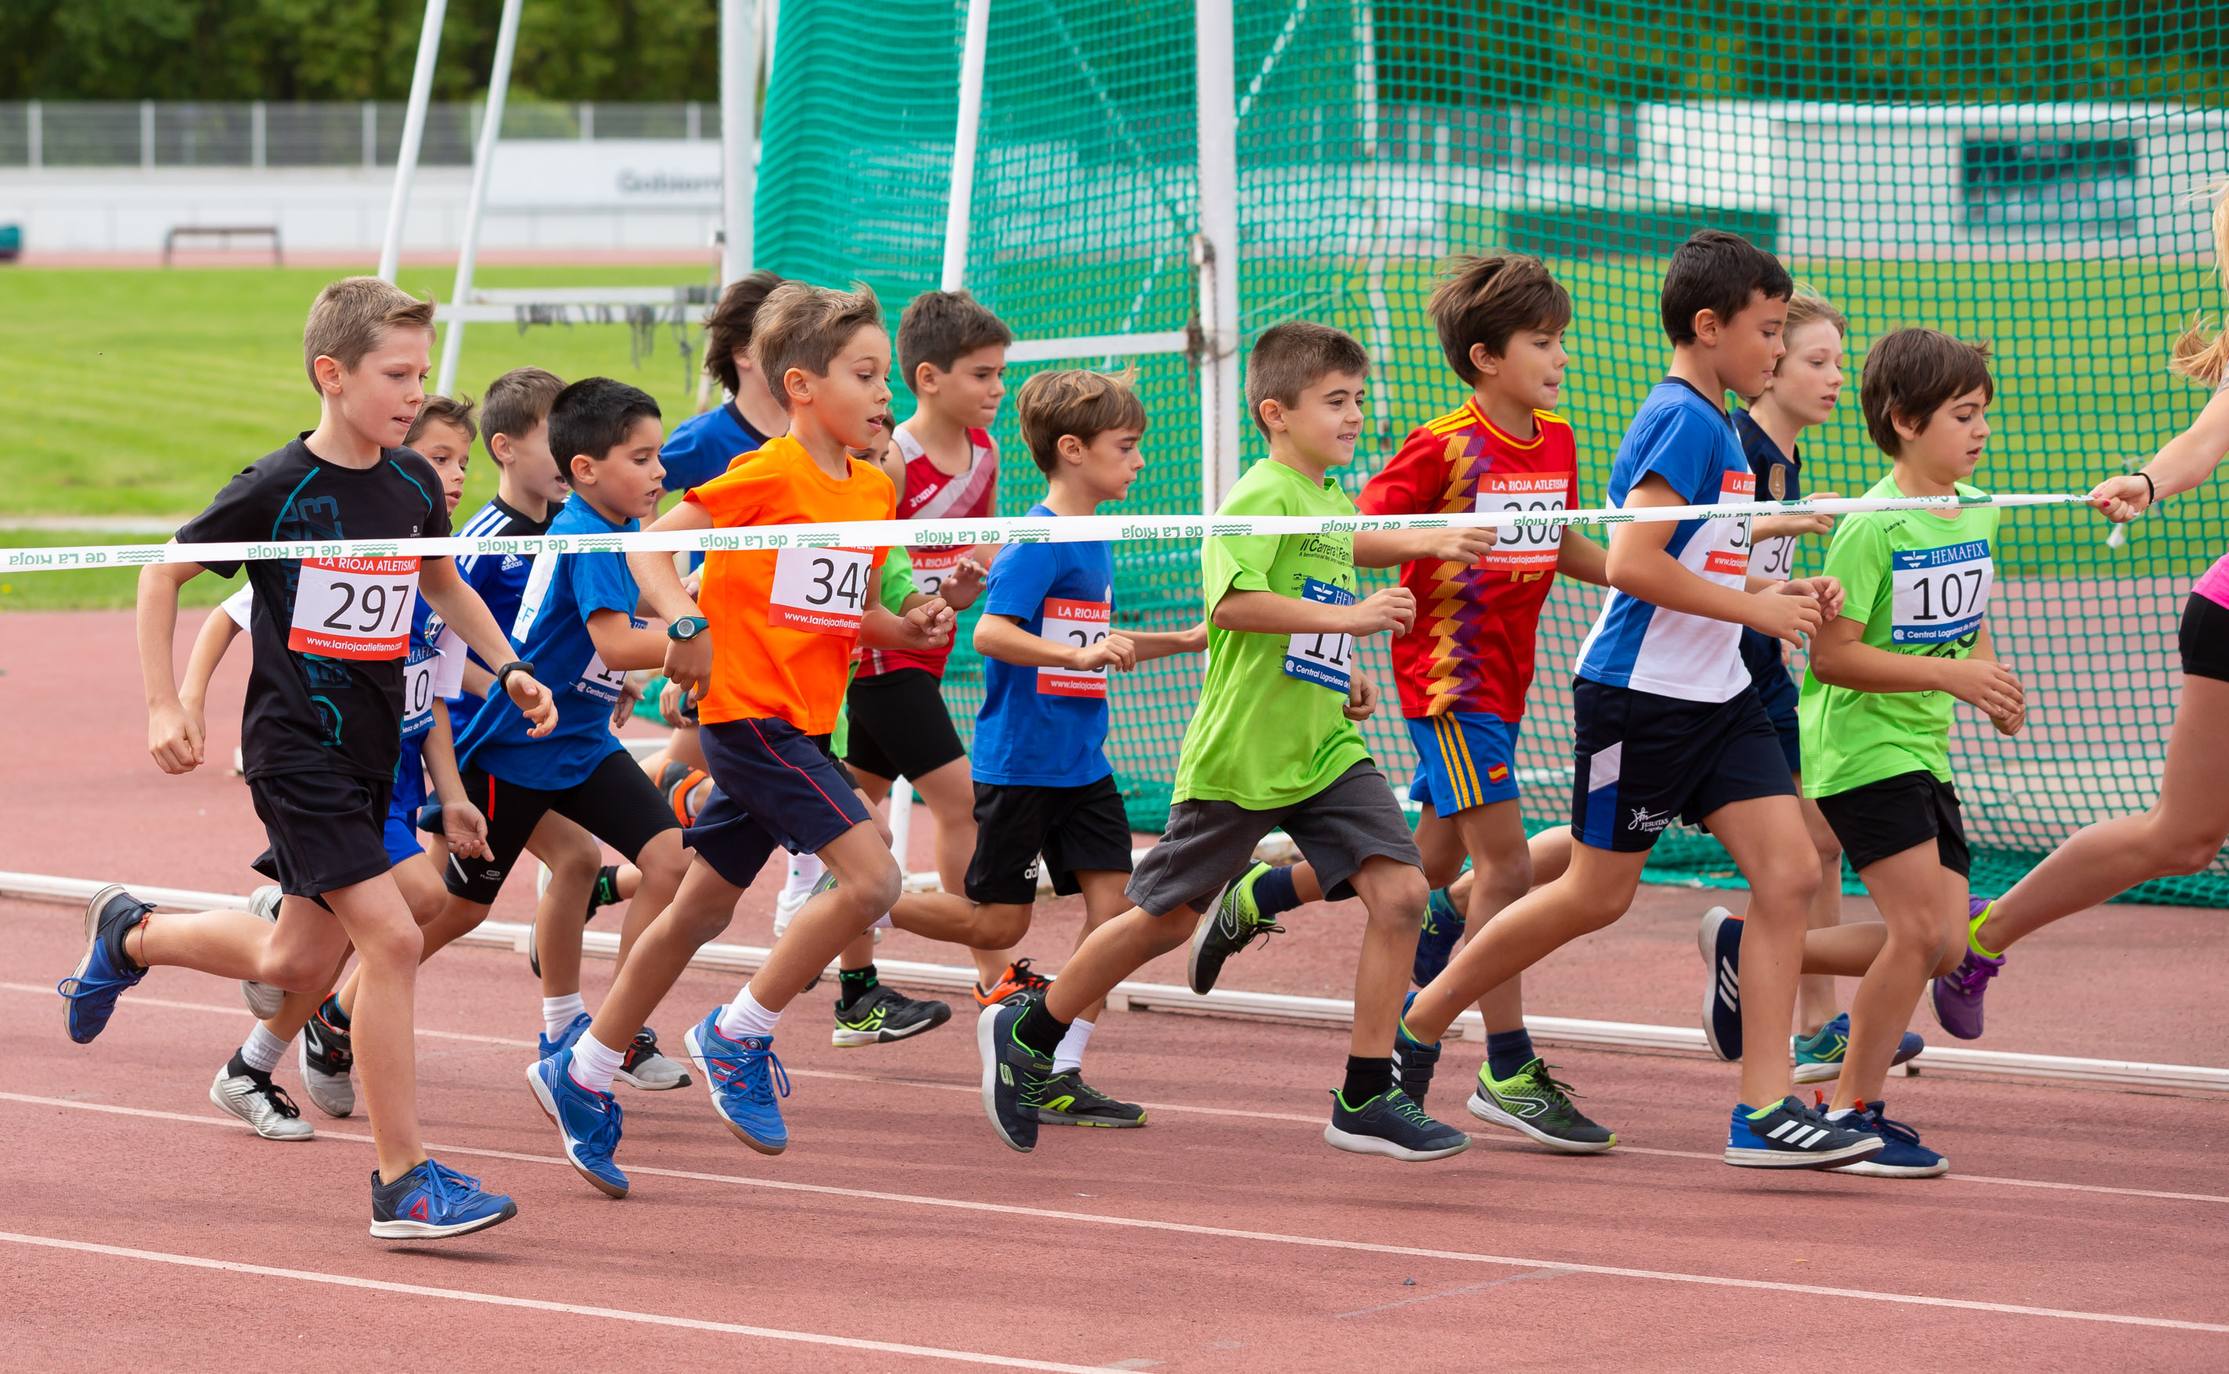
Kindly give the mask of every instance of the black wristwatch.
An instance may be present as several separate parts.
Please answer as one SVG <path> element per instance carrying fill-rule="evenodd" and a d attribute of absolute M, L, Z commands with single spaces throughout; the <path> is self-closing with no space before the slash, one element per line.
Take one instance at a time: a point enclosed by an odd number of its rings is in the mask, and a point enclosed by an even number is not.
<path fill-rule="evenodd" d="M 672 621 L 669 625 L 667 632 L 669 638 L 677 642 L 684 642 L 694 639 L 709 628 L 709 621 L 703 616 L 685 616 Z"/>
<path fill-rule="evenodd" d="M 507 679 L 511 674 L 523 672 L 531 676 L 535 673 L 534 665 L 524 660 L 513 660 L 498 668 L 494 675 L 494 686 L 497 692 L 507 695 Z"/>

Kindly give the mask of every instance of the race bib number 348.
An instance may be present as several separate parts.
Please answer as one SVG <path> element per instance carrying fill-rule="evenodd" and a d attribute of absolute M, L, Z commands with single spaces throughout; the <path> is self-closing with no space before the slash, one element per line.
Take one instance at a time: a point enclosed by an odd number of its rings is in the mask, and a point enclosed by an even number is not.
<path fill-rule="evenodd" d="M 770 592 L 768 623 L 811 633 L 854 636 L 860 629 L 869 592 L 873 558 L 868 550 L 837 548 L 791 548 L 779 550 Z"/>
<path fill-rule="evenodd" d="M 301 559 L 288 645 L 296 652 L 330 658 L 376 660 L 400 658 L 406 653 L 419 573 L 418 557 Z"/>
<path fill-rule="evenodd" d="M 1986 539 L 1933 549 L 1893 552 L 1892 557 L 1892 644 L 1933 644 L 1962 639 L 1974 633 L 1986 614 L 1993 580 L 1993 567 Z"/>
<path fill-rule="evenodd" d="M 1348 634 L 1307 632 L 1292 634 L 1289 638 L 1283 671 L 1289 676 L 1342 693 L 1349 691 L 1354 637 Z M 1352 605 L 1357 599 L 1352 591 L 1310 578 L 1303 585 L 1303 600 L 1334 605 Z"/>

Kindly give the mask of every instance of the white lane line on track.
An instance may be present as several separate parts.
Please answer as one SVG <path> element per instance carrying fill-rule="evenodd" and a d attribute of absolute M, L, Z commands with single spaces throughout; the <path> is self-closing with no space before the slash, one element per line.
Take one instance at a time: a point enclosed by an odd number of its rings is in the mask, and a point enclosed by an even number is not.
<path fill-rule="evenodd" d="M 1408 1258 L 1685 1285 L 1768 1292 L 2023 1317 L 2229 1335 L 2229 1324 L 1963 1299 L 1706 1274 L 1507 1256 L 1102 1214 L 655 1167 L 629 1165 L 630 1174 L 816 1196 L 1168 1234 L 1207 1237 L 1299 1248 Z M 0 1101 L 242 1130 L 248 1127 L 232 1119 L 1 1092 Z M 428 1142 L 435 1153 L 574 1169 L 564 1157 Z M 370 1145 L 369 1134 L 325 1132 L 331 1138 Z"/>
<path fill-rule="evenodd" d="M 2229 1205 L 2229 1196 L 1954 1173 L 1925 1186 L 1943 1189 L 1960 1183 L 2048 1190 L 2169 1201 Z M 871 1084 L 979 1096 L 979 1085 L 942 1083 L 913 1078 L 851 1073 L 831 1070 L 789 1069 L 790 1077 Z M 1148 1102 L 1139 1104 L 1155 1112 L 1319 1126 L 1324 1118 L 1291 1113 Z M 533 1042 L 508 1037 L 420 1028 L 418 1037 L 532 1051 Z M 134 995 L 132 1004 L 240 1018 L 246 1015 L 243 1008 Z M 1645 1156 L 1721 1163 L 1719 1154 L 1620 1144 L 1614 1152 L 1618 1156 Z M 52 996 L 50 987 L 0 981 L 0 991 Z M 1476 1140 L 1513 1149 L 1526 1148 L 1504 1132 L 1474 1135 Z"/>
<path fill-rule="evenodd" d="M 328 1272 L 279 1267 L 28 1234 L 0 1231 L 0 1242 L 265 1278 L 274 1278 L 353 1289 L 585 1317 L 875 1353 L 1068 1374 L 1097 1374 L 1094 1367 L 944 1348 L 756 1326 L 566 1302 L 510 1296 L 475 1290 L 365 1278 Z"/>

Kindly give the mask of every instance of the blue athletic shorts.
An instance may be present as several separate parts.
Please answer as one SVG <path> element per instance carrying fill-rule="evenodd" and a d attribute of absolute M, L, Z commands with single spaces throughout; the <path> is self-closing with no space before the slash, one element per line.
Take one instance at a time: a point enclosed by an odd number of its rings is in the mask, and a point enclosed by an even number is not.
<path fill-rule="evenodd" d="M 390 868 L 425 852 L 416 835 L 416 816 L 427 797 L 423 764 L 417 741 L 406 741 L 397 766 L 389 807 L 385 818 L 383 837 Z"/>
<path fill-rule="evenodd" d="M 1786 665 L 1781 641 L 1745 628 L 1741 642 L 1741 652 L 1759 700 L 1776 732 L 1791 775 L 1800 772 L 1801 751 L 1798 717 L 1798 689 Z"/>
<path fill-rule="evenodd" d="M 777 846 L 795 853 L 815 853 L 870 817 L 847 772 L 829 753 L 827 736 L 808 736 L 779 717 L 703 724 L 699 737 L 715 787 L 683 842 L 730 884 L 747 888 Z"/>
<path fill-rule="evenodd" d="M 1769 720 L 1751 687 L 1723 703 L 1693 702 L 1580 679 L 1574 682 L 1574 776 L 1572 827 L 1576 839 L 1592 847 L 1617 852 L 1647 851 L 1674 819 L 1698 825 L 1723 806 L 1739 801 L 1796 793 Z"/>
<path fill-rule="evenodd" d="M 1430 806 L 1443 817 L 1490 803 L 1515 799 L 1520 791 L 1515 770 L 1515 752 L 1519 725 L 1482 712 L 1454 712 L 1435 717 L 1406 719 L 1406 724 L 1421 761 L 1410 789 L 1410 799 Z"/>

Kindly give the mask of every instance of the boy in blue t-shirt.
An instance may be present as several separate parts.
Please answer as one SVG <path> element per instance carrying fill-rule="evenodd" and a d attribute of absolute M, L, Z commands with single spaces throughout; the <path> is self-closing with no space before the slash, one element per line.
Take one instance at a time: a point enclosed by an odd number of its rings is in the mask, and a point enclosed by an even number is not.
<path fill-rule="evenodd" d="M 750 359 L 749 350 L 758 309 L 784 278 L 770 271 L 759 269 L 728 285 L 706 320 L 704 373 L 722 389 L 723 404 L 679 422 L 666 438 L 661 454 L 666 492 L 682 492 L 720 476 L 737 457 L 761 449 L 769 438 L 788 432 L 789 418 Z M 692 566 L 702 558 L 692 556 Z"/>
<path fill-rule="evenodd" d="M 1143 661 L 1206 649 L 1205 625 L 1174 633 L 1115 629 L 1112 545 L 1102 542 L 1009 545 L 992 566 L 973 643 L 984 658 L 984 697 L 974 738 L 975 849 L 965 877 L 966 902 L 948 894 L 909 894 L 893 909 L 892 919 L 904 927 L 936 914 L 956 925 L 970 904 L 973 947 L 1007 949 L 1020 942 L 1030 925 L 1042 861 L 1056 895 L 1082 894 L 1087 914 L 1079 940 L 1129 907 L 1124 887 L 1132 868 L 1132 831 L 1104 749 L 1109 724 L 1108 669 L 1127 672 Z M 1036 373 L 1016 401 L 1021 430 L 1034 460 L 1047 477 L 1049 491 L 1030 516 L 1087 516 L 1124 497 L 1145 463 L 1137 446 L 1148 421 L 1141 402 L 1123 379 L 1078 369 Z M 1061 1040 L 1036 1117 L 1041 1122 L 1107 1127 L 1143 1126 L 1144 1109 L 1108 1098 L 1081 1080 L 1080 1065 L 1103 999 L 1075 1018 Z"/>

